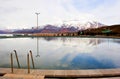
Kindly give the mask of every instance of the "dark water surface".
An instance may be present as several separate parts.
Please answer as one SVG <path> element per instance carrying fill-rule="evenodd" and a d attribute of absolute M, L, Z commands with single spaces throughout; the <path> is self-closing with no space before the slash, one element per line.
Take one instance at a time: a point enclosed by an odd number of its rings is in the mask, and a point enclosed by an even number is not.
<path fill-rule="evenodd" d="M 20 63 L 21 67 L 23 68 L 27 68 L 27 53 L 30 51 L 28 50 L 32 50 L 35 64 L 35 68 L 40 69 L 103 69 L 116 68 L 120 68 L 120 39 L 104 38 L 91 38 L 65 37 L 40 37 L 42 38 L 8 38 L 0 39 L 0 67 L 10 67 L 10 53 L 13 52 L 14 49 L 17 50 Z M 14 67 L 17 67 L 15 56 L 14 57 Z M 37 39 L 38 39 L 39 51 L 38 53 L 37 51 Z M 32 64 L 31 67 L 32 69 Z"/>

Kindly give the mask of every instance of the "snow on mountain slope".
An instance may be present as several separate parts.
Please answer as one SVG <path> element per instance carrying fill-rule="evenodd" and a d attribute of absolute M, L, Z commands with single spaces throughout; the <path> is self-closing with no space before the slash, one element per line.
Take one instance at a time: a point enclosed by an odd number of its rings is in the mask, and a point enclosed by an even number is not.
<path fill-rule="evenodd" d="M 65 21 L 61 22 L 63 21 L 57 23 L 45 25 L 44 24 L 43 28 L 41 28 L 42 31 L 40 32 L 47 32 L 45 33 L 50 32 L 48 33 L 52 32 L 50 33 L 61 32 L 77 32 L 79 30 L 83 30 L 92 28 L 96 28 L 104 26 L 105 25 L 96 21 L 87 21 L 73 20 L 68 20 L 70 21 Z"/>
<path fill-rule="evenodd" d="M 64 21 L 62 25 L 66 27 L 71 27 L 72 26 L 79 29 L 80 30 L 82 30 L 90 28 L 96 28 L 104 26 L 105 25 L 96 21 L 82 21 L 76 20 L 72 20 L 70 21 Z M 59 24 L 58 26 L 60 26 Z"/>
<path fill-rule="evenodd" d="M 105 25 L 96 21 L 86 21 L 74 20 L 71 20 L 67 21 L 62 21 L 57 23 L 44 25 L 43 26 L 35 27 L 31 28 L 33 29 L 21 29 L 20 31 L 20 29 L 12 31 L 18 33 L 18 32 L 22 33 L 23 32 L 26 33 L 24 32 L 28 33 L 26 32 L 33 33 L 39 33 L 37 32 L 44 33 L 51 33 L 66 32 L 76 32 L 80 30 L 83 30 L 93 28 L 98 28 L 103 26 Z"/>

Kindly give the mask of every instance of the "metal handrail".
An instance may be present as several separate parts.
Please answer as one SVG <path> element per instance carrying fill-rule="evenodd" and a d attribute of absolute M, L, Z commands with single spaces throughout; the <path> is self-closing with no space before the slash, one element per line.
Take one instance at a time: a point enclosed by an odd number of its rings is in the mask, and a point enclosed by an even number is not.
<path fill-rule="evenodd" d="M 27 54 L 27 63 L 28 69 L 28 73 L 30 73 L 30 65 L 29 58 L 29 54 Z"/>
<path fill-rule="evenodd" d="M 17 53 L 16 50 L 14 50 L 17 62 L 18 66 L 19 69 L 20 67 L 20 66 Z"/>
<path fill-rule="evenodd" d="M 35 67 L 33 57 L 32 51 L 30 50 L 31 59 L 33 67 L 34 70 Z"/>
<path fill-rule="evenodd" d="M 14 67 L 13 58 L 13 53 L 10 54 L 11 62 L 11 71 L 13 74 L 13 65 Z M 13 50 L 15 54 L 17 63 L 18 64 L 18 68 L 20 68 L 20 65 L 18 57 L 16 50 Z"/>
<path fill-rule="evenodd" d="M 28 69 L 28 73 L 30 73 L 30 60 L 29 53 L 31 55 L 31 59 L 33 68 L 34 70 L 35 68 L 33 57 L 31 49 L 27 55 L 27 63 Z"/>
<path fill-rule="evenodd" d="M 13 74 L 13 54 L 11 52 L 10 56 L 11 60 L 11 71 Z"/>

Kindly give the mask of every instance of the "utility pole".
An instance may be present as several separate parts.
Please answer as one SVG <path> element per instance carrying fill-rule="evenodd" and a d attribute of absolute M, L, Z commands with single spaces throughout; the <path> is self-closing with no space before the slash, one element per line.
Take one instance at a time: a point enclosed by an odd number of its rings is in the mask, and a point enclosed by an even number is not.
<path fill-rule="evenodd" d="M 36 57 L 40 57 L 39 52 L 39 40 L 37 36 L 37 53 Z M 38 15 L 41 13 L 35 13 L 37 16 L 37 30 L 39 30 L 38 27 Z"/>

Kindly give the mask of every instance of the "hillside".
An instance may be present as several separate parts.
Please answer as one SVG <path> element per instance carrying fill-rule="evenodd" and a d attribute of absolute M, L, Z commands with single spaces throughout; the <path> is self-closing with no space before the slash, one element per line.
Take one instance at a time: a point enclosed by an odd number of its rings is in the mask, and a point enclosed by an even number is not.
<path fill-rule="evenodd" d="M 10 32 L 4 30 L 0 30 L 0 34 L 6 34 Z"/>
<path fill-rule="evenodd" d="M 78 35 L 82 34 L 87 35 L 118 35 L 116 36 L 120 35 L 120 25 L 113 25 L 111 26 L 104 26 L 99 28 L 95 28 L 84 30 L 78 32 Z"/>

